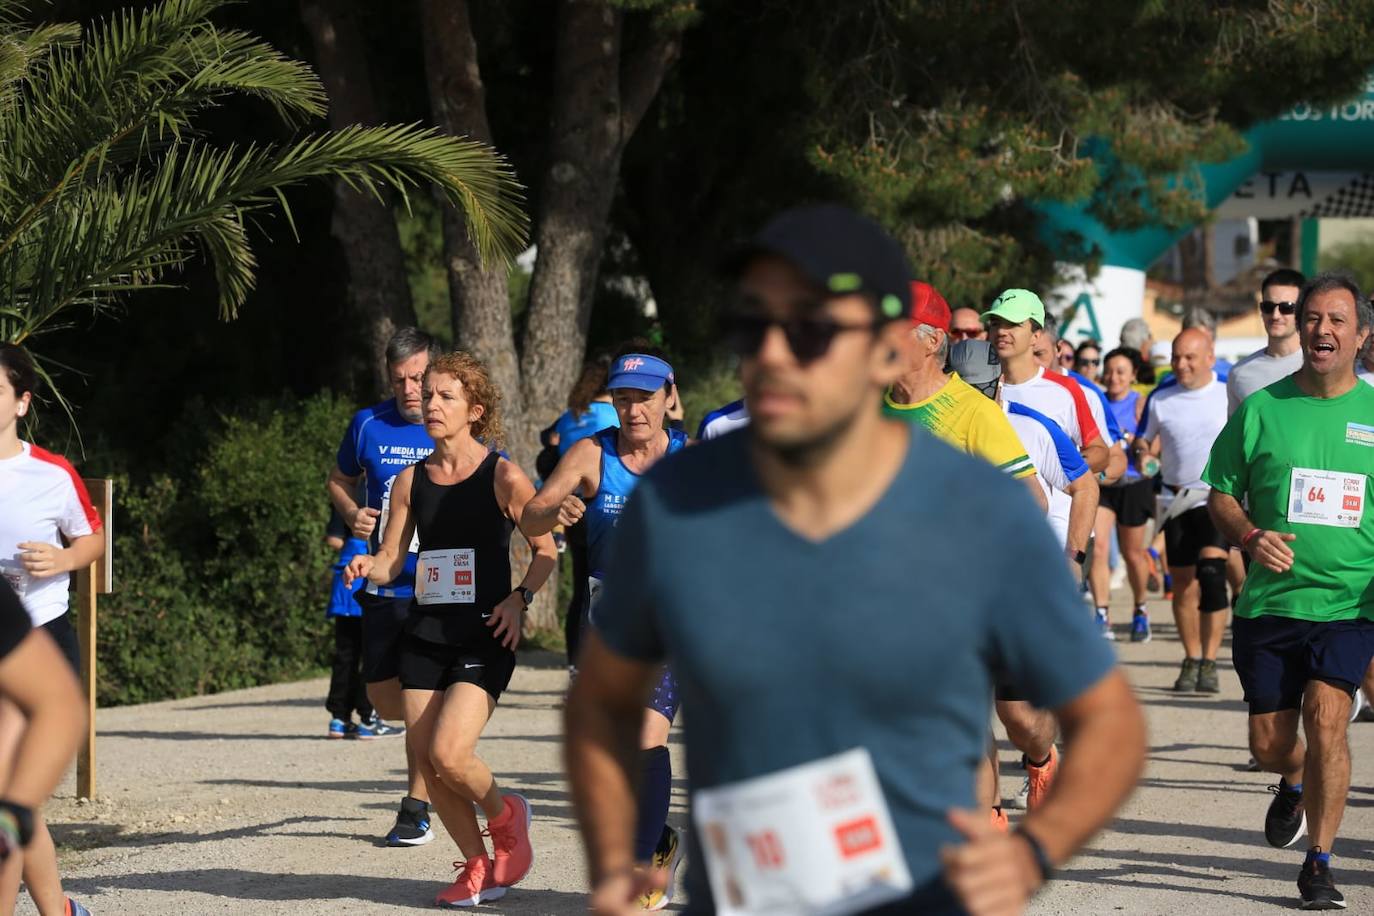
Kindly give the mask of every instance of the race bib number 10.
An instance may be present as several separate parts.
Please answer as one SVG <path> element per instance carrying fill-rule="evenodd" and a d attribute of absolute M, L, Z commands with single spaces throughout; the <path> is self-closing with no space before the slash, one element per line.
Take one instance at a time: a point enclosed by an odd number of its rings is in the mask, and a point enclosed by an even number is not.
<path fill-rule="evenodd" d="M 913 882 L 868 750 L 856 749 L 771 774 L 695 793 L 692 810 L 717 910 L 721 916 L 758 916 L 762 914 L 804 914 L 808 916 L 856 913 L 910 895 Z"/>
<path fill-rule="evenodd" d="M 1359 528 L 1362 518 L 1366 493 L 1366 475 L 1295 467 L 1292 471 L 1287 514 L 1288 522 L 1348 528 Z"/>
<path fill-rule="evenodd" d="M 448 603 L 475 603 L 475 551 L 469 547 L 459 549 L 422 551 L 419 556 L 416 572 L 415 592 L 418 603 L 422 605 Z"/>

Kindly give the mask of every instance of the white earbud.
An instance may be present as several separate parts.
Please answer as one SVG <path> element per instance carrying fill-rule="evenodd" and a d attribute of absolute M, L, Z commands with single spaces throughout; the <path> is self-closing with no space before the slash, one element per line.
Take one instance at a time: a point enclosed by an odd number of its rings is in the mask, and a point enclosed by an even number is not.
<path fill-rule="evenodd" d="M 22 417 L 26 415 L 28 408 L 27 402 L 19 404 L 17 411 L 18 416 Z"/>

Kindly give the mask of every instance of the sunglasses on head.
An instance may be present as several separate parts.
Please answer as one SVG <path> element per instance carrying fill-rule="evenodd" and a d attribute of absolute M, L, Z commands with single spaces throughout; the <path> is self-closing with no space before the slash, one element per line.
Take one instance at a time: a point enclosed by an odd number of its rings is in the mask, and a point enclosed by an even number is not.
<path fill-rule="evenodd" d="M 776 326 L 780 328 L 794 357 L 801 363 L 809 363 L 823 356 L 840 333 L 856 331 L 873 331 L 884 323 L 878 320 L 856 324 L 843 324 L 827 318 L 802 318 L 776 319 L 756 314 L 737 314 L 727 319 L 725 331 L 728 344 L 738 356 L 753 356 L 758 352 L 769 329 Z"/>
<path fill-rule="evenodd" d="M 1268 300 L 1263 300 L 1260 304 L 1260 311 L 1265 315 L 1272 315 L 1276 309 L 1281 315 L 1290 316 L 1295 314 L 1297 309 L 1297 304 L 1294 302 L 1276 302 Z"/>

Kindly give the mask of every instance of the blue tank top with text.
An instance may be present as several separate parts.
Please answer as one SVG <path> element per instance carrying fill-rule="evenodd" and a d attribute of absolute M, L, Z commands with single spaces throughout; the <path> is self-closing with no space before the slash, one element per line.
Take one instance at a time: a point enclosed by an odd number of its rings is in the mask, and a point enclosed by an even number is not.
<path fill-rule="evenodd" d="M 595 438 L 601 449 L 600 481 L 596 495 L 587 507 L 585 518 L 587 523 L 589 568 L 593 577 L 602 579 L 602 571 L 608 558 L 608 548 L 618 520 L 630 495 L 640 480 L 640 476 L 626 468 L 618 453 L 619 430 L 607 429 L 597 434 Z M 666 430 L 670 440 L 665 455 L 679 451 L 686 445 L 687 436 L 679 430 Z"/>

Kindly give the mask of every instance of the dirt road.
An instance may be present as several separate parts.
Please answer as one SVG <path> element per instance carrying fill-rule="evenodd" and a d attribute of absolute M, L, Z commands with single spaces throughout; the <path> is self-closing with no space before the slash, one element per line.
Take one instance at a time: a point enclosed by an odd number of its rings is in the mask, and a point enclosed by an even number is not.
<path fill-rule="evenodd" d="M 405 787 L 400 740 L 326 741 L 325 682 L 311 681 L 195 699 L 107 710 L 99 713 L 100 798 L 79 803 L 69 779 L 48 812 L 63 853 L 69 891 L 99 914 L 241 913 L 246 914 L 407 912 L 431 909 L 432 896 L 449 878 L 455 851 L 445 837 L 419 849 L 388 849 L 379 845 Z M 1253 914 L 1292 908 L 1301 853 L 1264 846 L 1261 830 L 1270 775 L 1245 772 L 1245 718 L 1238 685 L 1223 657 L 1223 693 L 1219 699 L 1170 694 L 1180 652 L 1170 628 L 1160 626 L 1151 645 L 1119 644 L 1120 654 L 1150 714 L 1152 753 L 1145 781 L 1111 829 L 1076 859 L 1032 908 L 1036 914 Z M 483 911 L 517 914 L 560 914 L 585 912 L 583 863 L 560 765 L 558 702 L 566 679 L 558 659 L 543 655 L 523 664 L 479 748 L 504 784 L 525 794 L 534 806 L 535 869 L 526 883 Z M 1374 724 L 1352 725 L 1354 787 L 1333 866 L 1354 912 L 1374 912 Z M 1004 744 L 1003 792 L 1011 796 L 1021 779 Z M 685 787 L 680 778 L 675 788 L 674 819 L 684 820 Z M 1168 619 L 1168 610 L 1156 602 L 1156 620 Z M 35 912 L 25 897 L 19 912 Z"/>

